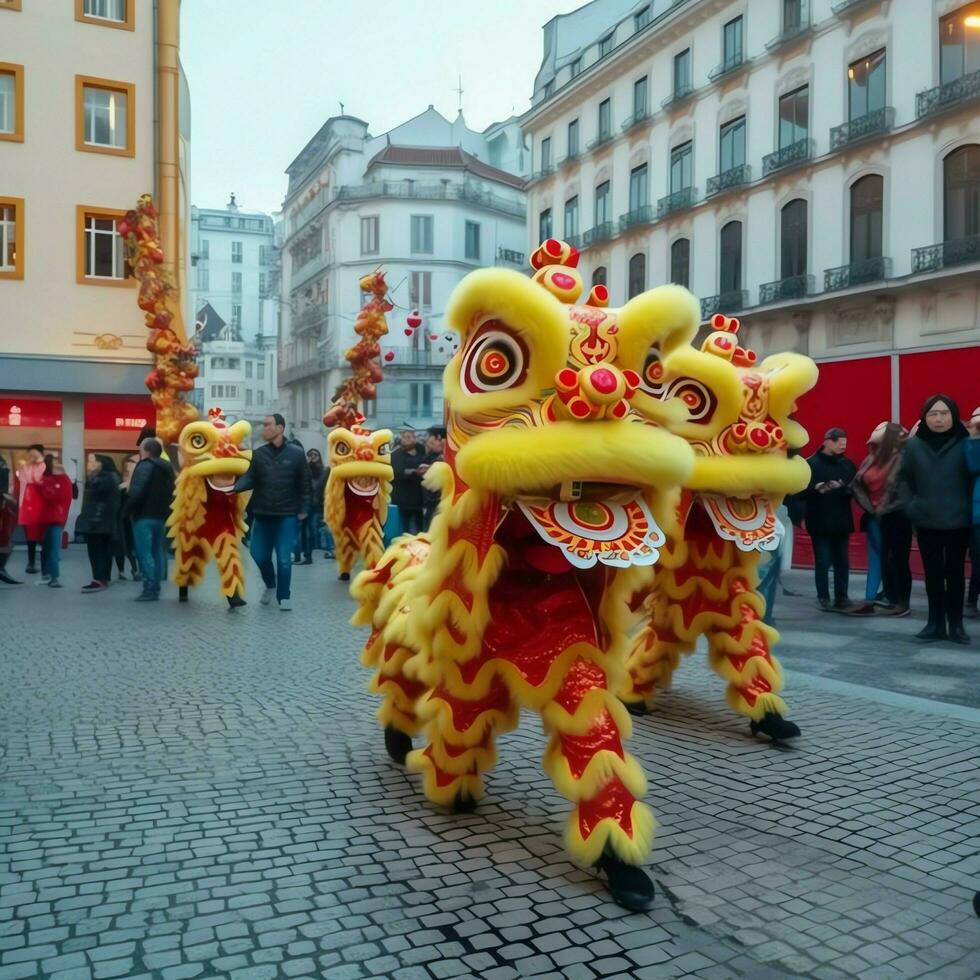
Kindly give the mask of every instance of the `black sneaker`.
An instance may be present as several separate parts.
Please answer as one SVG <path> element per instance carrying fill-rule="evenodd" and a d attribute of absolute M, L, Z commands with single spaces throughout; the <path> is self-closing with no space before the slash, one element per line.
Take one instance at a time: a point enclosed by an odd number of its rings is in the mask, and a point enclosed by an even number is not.
<path fill-rule="evenodd" d="M 30 574 L 38 574 L 38 569 L 35 564 L 30 563 L 25 567 L 25 573 Z"/>
<path fill-rule="evenodd" d="M 841 613 L 849 613 L 854 610 L 855 605 L 848 597 L 843 599 L 835 599 L 833 606 L 833 611 Z"/>
<path fill-rule="evenodd" d="M 833 606 L 829 598 L 817 598 L 817 607 L 823 611 L 833 611 Z"/>

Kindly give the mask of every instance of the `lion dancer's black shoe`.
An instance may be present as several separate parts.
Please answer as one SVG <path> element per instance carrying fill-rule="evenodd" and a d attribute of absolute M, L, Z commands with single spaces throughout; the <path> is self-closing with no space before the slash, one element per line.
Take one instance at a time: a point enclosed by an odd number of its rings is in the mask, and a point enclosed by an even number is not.
<path fill-rule="evenodd" d="M 640 700 L 641 701 L 625 701 L 623 702 L 629 714 L 635 717 L 645 717 L 650 713 L 644 701 Z"/>
<path fill-rule="evenodd" d="M 391 725 L 387 725 L 384 732 L 385 746 L 390 758 L 399 765 L 405 765 L 407 756 L 414 746 L 410 736 Z"/>
<path fill-rule="evenodd" d="M 181 602 L 188 602 L 188 586 L 180 586 L 179 588 L 178 601 Z"/>
<path fill-rule="evenodd" d="M 640 912 L 648 910 L 652 905 L 655 895 L 654 885 L 649 876 L 638 866 L 625 863 L 610 852 L 607 847 L 596 865 L 606 876 L 610 892 L 615 902 L 622 907 L 632 911 Z"/>
<path fill-rule="evenodd" d="M 751 720 L 750 725 L 751 734 L 755 735 L 760 733 L 767 736 L 773 741 L 783 741 L 801 736 L 800 729 L 795 723 L 788 721 L 776 712 L 768 712 L 761 721 Z"/>
<path fill-rule="evenodd" d="M 247 604 L 243 597 L 237 592 L 231 596 L 227 597 L 228 604 L 231 611 L 243 607 Z"/>

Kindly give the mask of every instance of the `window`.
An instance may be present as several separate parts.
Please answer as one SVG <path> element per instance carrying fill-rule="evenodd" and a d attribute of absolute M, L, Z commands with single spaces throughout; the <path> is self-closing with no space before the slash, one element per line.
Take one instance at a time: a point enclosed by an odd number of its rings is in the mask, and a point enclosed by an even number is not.
<path fill-rule="evenodd" d="M 781 212 L 781 279 L 789 278 L 806 274 L 807 268 L 807 202 L 798 198 L 784 206 Z"/>
<path fill-rule="evenodd" d="M 23 66 L 0 61 L 0 140 L 22 142 L 24 138 L 24 91 Z"/>
<path fill-rule="evenodd" d="M 885 87 L 886 51 L 882 49 L 850 65 L 848 69 L 848 97 L 849 119 L 854 120 L 885 107 Z"/>
<path fill-rule="evenodd" d="M 257 325 L 259 334 L 263 333 L 264 324 L 265 308 L 264 304 L 260 303 L 258 307 L 258 321 Z"/>
<path fill-rule="evenodd" d="M 232 294 L 240 297 L 243 289 L 243 274 L 240 272 L 233 272 L 231 275 L 231 286 Z"/>
<path fill-rule="evenodd" d="M 24 211 L 24 201 L 20 198 L 0 197 L 0 279 L 23 279 L 24 271 L 24 249 L 23 245 Z"/>
<path fill-rule="evenodd" d="M 682 238 L 675 241 L 671 247 L 671 282 L 688 288 L 690 279 L 690 240 Z"/>
<path fill-rule="evenodd" d="M 744 165 L 745 161 L 745 117 L 743 116 L 722 126 L 720 130 L 720 141 L 719 172 L 722 173 Z"/>
<path fill-rule="evenodd" d="M 76 76 L 76 150 L 98 152 L 131 157 L 135 155 L 135 85 L 85 76 Z"/>
<path fill-rule="evenodd" d="M 256 380 L 264 380 L 265 370 L 265 365 L 264 361 L 258 361 L 256 365 Z"/>
<path fill-rule="evenodd" d="M 123 241 L 116 231 L 116 221 L 124 215 L 125 211 L 107 211 L 78 207 L 76 211 L 79 239 L 78 246 L 76 281 L 83 284 L 130 285 L 133 280 L 127 280 L 131 273 L 125 258 L 125 249 Z"/>
<path fill-rule="evenodd" d="M 779 98 L 778 108 L 779 116 L 778 148 L 783 149 L 808 138 L 808 125 L 809 91 L 808 86 L 803 86 Z"/>
<path fill-rule="evenodd" d="M 688 93 L 691 89 L 691 53 L 689 48 L 674 56 L 673 71 L 673 91 L 674 97 L 679 97 Z"/>
<path fill-rule="evenodd" d="M 670 175 L 670 193 L 676 193 L 692 186 L 693 143 L 689 141 L 671 150 Z"/>
<path fill-rule="evenodd" d="M 643 7 L 634 14 L 634 30 L 638 31 L 650 23 L 650 6 L 648 5 Z"/>
<path fill-rule="evenodd" d="M 265 392 L 260 389 L 256 393 L 256 403 L 260 406 L 264 405 L 265 399 Z"/>
<path fill-rule="evenodd" d="M 610 191 L 610 182 L 606 181 L 597 186 L 595 190 L 594 224 L 597 226 L 601 225 L 611 220 Z"/>
<path fill-rule="evenodd" d="M 232 263 L 242 264 L 243 260 L 243 244 L 239 241 L 233 241 L 231 244 L 231 259 Z"/>
<path fill-rule="evenodd" d="M 850 262 L 854 263 L 882 257 L 883 177 L 876 175 L 869 175 L 858 180 L 852 185 L 850 193 L 851 210 L 850 221 Z"/>
<path fill-rule="evenodd" d="M 739 16 L 725 24 L 723 28 L 723 64 L 725 68 L 735 67 L 743 62 L 743 18 Z"/>
<path fill-rule="evenodd" d="M 409 300 L 412 307 L 421 310 L 431 309 L 431 272 L 415 271 L 410 273 L 409 294 Z"/>
<path fill-rule="evenodd" d="M 646 116 L 648 112 L 648 77 L 644 76 L 634 82 L 633 89 L 633 111 L 635 119 L 640 119 Z"/>
<path fill-rule="evenodd" d="M 953 150 L 944 160 L 944 242 L 980 234 L 980 145 L 972 144 Z"/>
<path fill-rule="evenodd" d="M 270 247 L 265 245 L 260 245 L 259 250 L 259 264 L 265 266 L 270 264 L 269 257 Z"/>
<path fill-rule="evenodd" d="M 783 33 L 790 33 L 801 29 L 804 25 L 804 14 L 802 0 L 782 0 Z"/>
<path fill-rule="evenodd" d="M 433 216 L 412 215 L 411 220 L 411 253 L 416 254 L 433 254 Z"/>
<path fill-rule="evenodd" d="M 465 221 L 465 258 L 475 260 L 480 260 L 480 224 L 476 222 Z"/>
<path fill-rule="evenodd" d="M 599 57 L 601 58 L 606 56 L 612 51 L 613 47 L 614 34 L 610 33 L 599 41 Z"/>
<path fill-rule="evenodd" d="M 571 72 L 572 79 L 582 72 L 582 58 L 578 56 L 571 64 L 570 70 Z"/>
<path fill-rule="evenodd" d="M 578 236 L 579 232 L 579 200 L 577 195 L 565 202 L 564 211 L 564 233 L 566 240 Z"/>
<path fill-rule="evenodd" d="M 361 244 L 361 255 L 371 255 L 378 254 L 379 250 L 379 216 L 371 216 L 369 217 L 361 217 L 360 222 Z"/>
<path fill-rule="evenodd" d="M 252 407 L 253 396 L 253 392 L 251 388 L 245 388 L 245 404 L 246 408 Z"/>
<path fill-rule="evenodd" d="M 245 379 L 252 379 L 253 375 L 253 361 L 246 359 L 245 364 Z"/>
<path fill-rule="evenodd" d="M 742 223 L 738 221 L 731 221 L 722 227 L 720 235 L 720 268 L 719 291 L 723 293 L 740 291 L 742 287 Z"/>
<path fill-rule="evenodd" d="M 235 330 L 239 330 L 241 326 L 241 319 L 242 307 L 238 304 L 233 304 L 232 308 L 231 325 Z"/>
<path fill-rule="evenodd" d="M 628 270 L 628 298 L 632 298 L 643 292 L 645 288 L 646 276 L 646 256 L 642 253 L 637 253 L 630 258 Z"/>
<path fill-rule="evenodd" d="M 427 418 L 432 415 L 432 383 L 414 382 L 410 384 L 410 403 L 409 414 L 413 416 Z"/>
<path fill-rule="evenodd" d="M 209 240 L 203 238 L 200 243 L 200 258 L 205 260 L 209 259 L 210 250 L 209 247 Z"/>
<path fill-rule="evenodd" d="M 206 291 L 210 289 L 209 282 L 209 270 L 207 266 L 199 266 L 197 268 L 197 286 L 198 290 Z"/>
<path fill-rule="evenodd" d="M 591 284 L 593 287 L 597 285 L 607 285 L 607 270 L 605 266 L 599 266 L 594 271 L 592 277 Z"/>
<path fill-rule="evenodd" d="M 77 21 L 95 24 L 100 26 L 131 30 L 135 29 L 135 14 L 136 0 L 75 0 L 75 16 Z"/>
<path fill-rule="evenodd" d="M 259 285 L 258 287 L 260 299 L 265 299 L 267 294 L 267 274 L 260 271 L 258 279 Z"/>
<path fill-rule="evenodd" d="M 549 208 L 540 212 L 539 219 L 539 242 L 543 242 L 548 239 L 553 237 L 553 233 L 552 210 Z"/>
<path fill-rule="evenodd" d="M 551 138 L 546 138 L 541 141 L 540 150 L 540 166 L 542 172 L 550 171 L 551 167 Z"/>
<path fill-rule="evenodd" d="M 575 157 L 579 152 L 579 121 L 576 119 L 568 123 L 567 139 L 568 149 L 567 153 L 569 157 Z"/>
<path fill-rule="evenodd" d="M 631 170 L 629 190 L 629 212 L 635 212 L 648 203 L 648 167 L 646 163 Z"/>
<path fill-rule="evenodd" d="M 940 82 L 945 85 L 973 72 L 980 70 L 980 30 L 976 29 L 980 21 L 980 2 L 973 2 L 940 19 Z"/>
<path fill-rule="evenodd" d="M 611 103 L 610 99 L 605 99 L 599 104 L 598 111 L 598 139 L 605 139 L 611 137 Z"/>

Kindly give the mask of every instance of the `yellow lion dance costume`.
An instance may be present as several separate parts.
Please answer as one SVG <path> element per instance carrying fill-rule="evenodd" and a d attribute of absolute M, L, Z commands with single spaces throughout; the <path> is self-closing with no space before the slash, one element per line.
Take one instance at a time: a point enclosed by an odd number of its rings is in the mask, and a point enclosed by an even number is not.
<path fill-rule="evenodd" d="M 674 431 L 697 420 L 690 389 L 662 390 L 674 356 L 687 349 L 700 321 L 698 303 L 684 288 L 660 286 L 611 311 L 605 286 L 595 286 L 582 306 L 577 301 L 583 290 L 575 249 L 551 239 L 535 252 L 533 280 L 507 270 L 486 269 L 468 275 L 450 301 L 446 321 L 461 334 L 461 345 L 444 374 L 448 437 L 444 463 L 434 466 L 426 478 L 443 500 L 428 534 L 396 541 L 375 568 L 358 576 L 351 593 L 362 603 L 353 623 L 372 626 L 362 660 L 375 669 L 371 688 L 383 696 L 379 712 L 389 753 L 423 775 L 425 794 L 435 802 L 467 810 L 483 795 L 483 774 L 496 764 L 495 738 L 516 725 L 521 704 L 539 710 L 550 738 L 543 763 L 559 791 L 573 803 L 565 843 L 575 859 L 605 871 L 614 899 L 629 909 L 645 909 L 653 900 L 653 884 L 639 866 L 648 855 L 656 821 L 640 798 L 645 792 L 645 776 L 623 745 L 631 733 L 630 715 L 617 695 L 628 686 L 629 631 L 652 588 L 653 570 L 670 533 L 679 534 L 678 488 L 693 486 L 698 461 L 687 439 Z M 411 737 L 424 729 L 427 745 L 413 752 Z"/>
<path fill-rule="evenodd" d="M 179 441 L 181 468 L 177 478 L 171 512 L 167 524 L 169 537 L 174 541 L 176 564 L 172 580 L 180 587 L 180 601 L 187 601 L 188 586 L 196 586 L 202 581 L 208 561 L 213 557 L 220 573 L 220 593 L 227 598 L 231 609 L 244 605 L 244 571 L 240 554 L 240 541 L 245 532 L 244 512 L 250 494 L 232 492 L 235 479 L 247 471 L 253 454 L 246 444 L 252 428 L 247 421 L 241 420 L 229 426 L 222 420 L 220 408 L 209 411 L 210 421 L 193 421 L 184 426 Z"/>

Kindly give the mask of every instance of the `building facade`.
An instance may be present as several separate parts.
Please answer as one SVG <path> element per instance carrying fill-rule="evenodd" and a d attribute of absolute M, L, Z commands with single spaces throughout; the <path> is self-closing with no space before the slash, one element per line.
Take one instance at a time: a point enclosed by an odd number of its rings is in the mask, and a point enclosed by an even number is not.
<path fill-rule="evenodd" d="M 355 342 L 354 321 L 364 300 L 359 289 L 359 278 L 382 266 L 395 308 L 388 316 L 390 332 L 383 345 L 385 378 L 376 401 L 365 406 L 373 426 L 422 427 L 442 422 L 441 373 L 453 350 L 443 318 L 447 298 L 458 281 L 472 269 L 493 263 L 523 268 L 526 235 L 523 178 L 528 162 L 515 119 L 498 124 L 481 133 L 468 129 L 461 115 L 451 123 L 432 108 L 381 136 L 371 137 L 366 122 L 347 115 L 329 119 L 288 168 L 289 186 L 284 208 L 279 396 L 292 433 L 307 445 L 322 448 L 324 430 L 320 421 L 348 367 L 343 354 Z M 407 337 L 406 315 L 415 308 L 422 316 L 422 326 Z"/>
<path fill-rule="evenodd" d="M 153 415 L 143 380 L 152 360 L 145 348 L 147 334 L 134 280 L 129 276 L 115 222 L 145 191 L 153 191 L 160 216 L 161 240 L 170 272 L 185 286 L 186 242 L 186 168 L 189 140 L 189 93 L 178 62 L 179 1 L 93 0 L 41 4 L 7 0 L 0 3 L 0 109 L 0 450 L 16 465 L 28 443 L 40 442 L 64 458 L 69 473 L 83 478 L 86 453 L 97 451 L 120 455 L 133 448 L 138 431 Z"/>
<path fill-rule="evenodd" d="M 551 234 L 579 244 L 586 280 L 607 282 L 616 303 L 652 285 L 678 281 L 700 297 L 703 319 L 717 311 L 744 316 L 743 337 L 762 354 L 784 348 L 805 351 L 821 364 L 821 384 L 800 405 L 799 417 L 818 438 L 831 423 L 849 427 L 857 447 L 880 419 L 913 420 L 926 393 L 944 389 L 974 408 L 980 356 L 980 3 L 955 0 L 659 0 L 648 3 L 600 0 L 545 25 L 544 57 L 522 125 L 532 145 L 534 178 L 529 188 L 529 248 Z"/>

